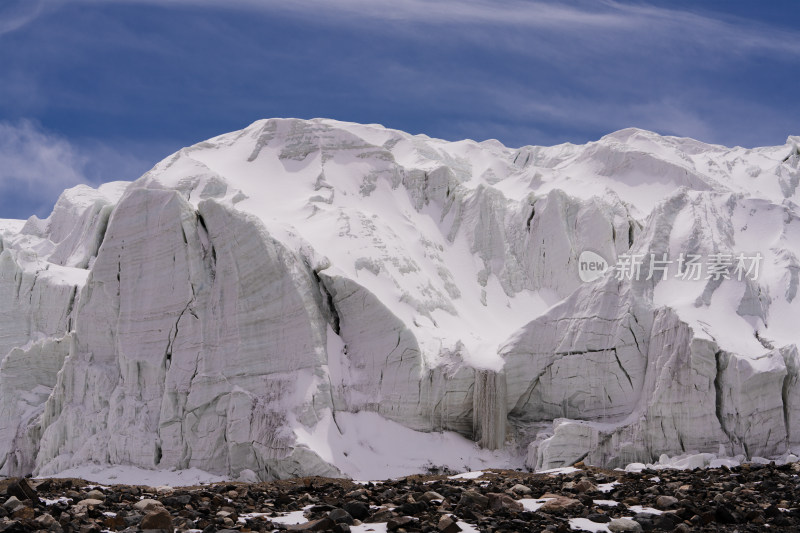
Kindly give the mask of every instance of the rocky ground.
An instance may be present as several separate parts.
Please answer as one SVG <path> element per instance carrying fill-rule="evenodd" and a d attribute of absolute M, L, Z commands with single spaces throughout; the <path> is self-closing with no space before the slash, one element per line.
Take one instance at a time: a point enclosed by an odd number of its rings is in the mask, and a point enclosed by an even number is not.
<path fill-rule="evenodd" d="M 0 532 L 32 531 L 81 532 L 159 530 L 194 531 L 310 531 L 363 532 L 408 531 L 454 533 L 460 531 L 762 531 L 774 528 L 800 532 L 800 463 L 778 466 L 771 464 L 688 471 L 670 470 L 646 470 L 636 473 L 604 470 L 582 466 L 557 473 L 535 474 L 512 471 L 490 471 L 459 476 L 431 475 L 368 483 L 334 479 L 310 478 L 259 484 L 226 483 L 180 488 L 117 485 L 101 486 L 77 479 L 1 480 Z"/>

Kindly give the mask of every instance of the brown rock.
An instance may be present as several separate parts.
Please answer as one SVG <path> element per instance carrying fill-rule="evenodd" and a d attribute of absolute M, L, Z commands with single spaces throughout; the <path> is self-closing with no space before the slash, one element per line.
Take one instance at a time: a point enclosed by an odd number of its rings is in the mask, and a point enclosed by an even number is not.
<path fill-rule="evenodd" d="M 9 496 L 16 496 L 20 501 L 29 500 L 36 504 L 40 504 L 40 500 L 35 490 L 33 489 L 25 478 L 22 478 L 11 484 L 6 488 L 6 494 Z"/>
<path fill-rule="evenodd" d="M 575 490 L 579 493 L 583 493 L 596 491 L 597 487 L 589 480 L 584 478 L 575 484 Z"/>
<path fill-rule="evenodd" d="M 395 531 L 414 522 L 415 522 L 414 518 L 407 516 L 402 516 L 390 519 L 387 523 L 387 531 Z"/>
<path fill-rule="evenodd" d="M 359 498 L 366 495 L 367 493 L 366 489 L 361 488 L 361 489 L 354 490 L 345 494 L 345 497 L 355 499 Z"/>
<path fill-rule="evenodd" d="M 125 519 L 118 515 L 111 517 L 107 517 L 103 520 L 103 524 L 106 529 L 114 530 L 118 530 L 125 529 L 126 525 Z"/>
<path fill-rule="evenodd" d="M 583 505 L 579 500 L 562 496 L 558 496 L 549 500 L 542 505 L 538 510 L 552 514 L 560 514 L 576 512 L 582 509 Z"/>
<path fill-rule="evenodd" d="M 382 522 L 387 521 L 395 517 L 397 513 L 391 512 L 393 511 L 387 509 L 383 509 L 375 512 L 370 519 L 371 522 Z"/>
<path fill-rule="evenodd" d="M 35 515 L 35 511 L 32 507 L 24 506 L 20 506 L 11 513 L 12 518 L 22 520 L 29 519 L 33 519 Z"/>
<path fill-rule="evenodd" d="M 443 515 L 440 519 L 437 526 L 438 530 L 442 533 L 456 533 L 462 530 L 461 528 L 453 518 L 447 515 Z"/>
<path fill-rule="evenodd" d="M 475 507 L 485 509 L 489 504 L 489 498 L 473 490 L 465 490 L 462 494 L 459 503 L 460 506 Z"/>
<path fill-rule="evenodd" d="M 142 519 L 139 526 L 142 529 L 156 529 L 172 531 L 173 529 L 173 523 L 172 518 L 168 511 L 162 508 L 162 509 L 149 511 Z"/>
<path fill-rule="evenodd" d="M 514 511 L 523 511 L 524 509 L 523 505 L 518 502 L 508 495 L 500 493 L 488 493 L 489 503 L 489 507 L 493 510 L 506 509 Z"/>

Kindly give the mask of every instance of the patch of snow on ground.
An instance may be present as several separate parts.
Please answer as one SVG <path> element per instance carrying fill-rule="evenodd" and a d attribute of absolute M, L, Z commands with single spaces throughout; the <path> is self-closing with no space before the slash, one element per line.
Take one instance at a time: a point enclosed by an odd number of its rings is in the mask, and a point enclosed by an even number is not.
<path fill-rule="evenodd" d="M 238 516 L 238 522 L 244 524 L 247 520 L 255 518 L 265 518 L 269 519 L 270 513 L 266 513 L 254 512 L 252 513 L 243 513 Z"/>
<path fill-rule="evenodd" d="M 352 533 L 387 533 L 387 523 L 368 523 L 355 526 L 357 525 L 349 526 Z"/>
<path fill-rule="evenodd" d="M 606 493 L 606 492 L 610 492 L 615 489 L 613 488 L 616 486 L 620 484 L 620 482 L 616 481 L 612 482 L 603 484 L 599 484 L 597 487 L 598 491 Z"/>
<path fill-rule="evenodd" d="M 371 412 L 347 413 L 337 413 L 335 422 L 327 410 L 315 427 L 310 430 L 301 424 L 294 424 L 294 430 L 299 444 L 304 444 L 318 454 L 325 461 L 335 465 L 349 478 L 363 480 L 395 478 L 417 473 L 422 474 L 427 473 L 429 467 L 443 467 L 457 471 L 476 471 L 489 466 L 496 468 L 516 468 L 522 466 L 522 458 L 515 460 L 509 452 L 482 449 L 475 443 L 454 432 L 418 432 Z"/>
<path fill-rule="evenodd" d="M 619 502 L 615 501 L 616 500 L 595 499 L 593 501 L 595 505 L 599 505 L 603 506 L 614 507 L 619 505 Z"/>
<path fill-rule="evenodd" d="M 472 472 L 467 472 L 447 477 L 449 479 L 475 479 L 482 476 L 486 472 L 480 471 L 476 471 Z"/>
<path fill-rule="evenodd" d="M 629 510 L 635 513 L 647 513 L 654 514 L 658 515 L 663 514 L 663 511 L 650 507 L 643 506 L 639 505 L 633 505 L 628 507 Z"/>
<path fill-rule="evenodd" d="M 531 512 L 536 511 L 548 501 L 553 498 L 543 498 L 539 499 L 525 498 L 517 501 L 523 505 L 524 509 Z"/>
<path fill-rule="evenodd" d="M 42 498 L 42 501 L 48 506 L 49 506 L 62 503 L 69 503 L 70 501 L 68 498 L 64 497 L 60 497 L 56 499 L 50 499 Z"/>
<path fill-rule="evenodd" d="M 304 512 L 307 507 L 302 510 L 290 512 L 282 516 L 268 518 L 274 523 L 278 523 L 286 525 L 290 525 L 301 524 L 308 522 L 308 519 L 304 516 Z"/>
<path fill-rule="evenodd" d="M 608 532 L 610 531 L 606 524 L 596 523 L 586 518 L 573 518 L 569 520 L 570 528 L 573 530 L 595 532 Z"/>
<path fill-rule="evenodd" d="M 634 472 L 638 473 L 647 468 L 647 467 L 648 466 L 643 463 L 629 463 L 624 469 L 624 471 L 629 472 Z"/>
<path fill-rule="evenodd" d="M 229 481 L 227 477 L 211 474 L 196 468 L 172 471 L 164 470 L 149 470 L 131 466 L 120 465 L 116 466 L 96 465 L 85 465 L 78 467 L 71 468 L 49 477 L 62 478 L 77 478 L 109 485 L 118 484 L 157 486 L 188 486 L 225 481 Z"/>
<path fill-rule="evenodd" d="M 556 475 L 567 474 L 580 471 L 580 469 L 573 467 L 562 467 L 560 468 L 556 468 L 538 471 L 536 472 L 539 473 L 552 474 Z"/>

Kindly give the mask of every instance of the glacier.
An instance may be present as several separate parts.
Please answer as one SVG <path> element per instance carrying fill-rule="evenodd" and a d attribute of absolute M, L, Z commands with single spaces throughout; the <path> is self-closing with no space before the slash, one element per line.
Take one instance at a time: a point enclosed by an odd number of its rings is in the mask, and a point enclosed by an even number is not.
<path fill-rule="evenodd" d="M 198 469 L 240 480 L 263 480 L 310 475 L 357 475 L 360 463 L 380 466 L 383 455 L 406 453 L 409 471 L 475 455 L 486 465 L 516 457 L 531 469 L 555 468 L 581 461 L 610 468 L 695 451 L 757 457 L 800 449 L 800 358 L 798 351 L 800 252 L 800 137 L 790 137 L 785 145 L 752 149 L 721 146 L 634 129 L 623 130 L 584 145 L 506 147 L 494 140 L 450 142 L 373 126 L 327 120 L 269 119 L 178 151 L 133 182 L 111 182 L 95 189 L 83 184 L 63 192 L 48 219 L 0 220 L 0 475 L 51 475 L 89 463 L 167 470 Z M 589 282 L 580 281 L 580 256 L 586 250 L 615 266 L 628 257 L 713 257 L 759 256 L 758 276 L 735 277 L 729 263 L 723 274 L 686 279 L 685 271 L 626 277 L 615 267 Z"/>

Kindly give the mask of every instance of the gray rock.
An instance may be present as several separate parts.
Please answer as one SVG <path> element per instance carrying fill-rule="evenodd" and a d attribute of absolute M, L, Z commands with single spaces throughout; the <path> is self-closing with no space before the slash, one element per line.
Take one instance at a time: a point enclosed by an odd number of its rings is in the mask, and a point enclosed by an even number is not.
<path fill-rule="evenodd" d="M 81 500 L 75 505 L 78 506 L 86 507 L 93 506 L 99 506 L 104 504 L 103 500 L 90 498 L 86 498 L 86 499 Z"/>
<path fill-rule="evenodd" d="M 607 527 L 612 533 L 639 533 L 643 531 L 642 526 L 637 522 L 633 520 L 622 518 L 610 520 Z"/>
<path fill-rule="evenodd" d="M 93 489 L 86 493 L 85 498 L 90 499 L 101 500 L 105 500 L 105 495 L 102 491 L 95 489 Z"/>
<path fill-rule="evenodd" d="M 395 531 L 417 521 L 413 517 L 405 516 L 401 516 L 394 518 L 390 519 L 387 523 L 387 531 Z"/>
<path fill-rule="evenodd" d="M 664 510 L 671 509 L 678 505 L 679 501 L 678 499 L 672 496 L 666 495 L 662 495 L 657 498 L 655 503 L 655 507 L 659 509 Z"/>
<path fill-rule="evenodd" d="M 12 512 L 19 507 L 25 506 L 16 496 L 10 496 L 2 506 L 10 512 Z"/>
<path fill-rule="evenodd" d="M 345 511 L 351 515 L 354 519 L 363 520 L 369 517 L 371 513 L 370 508 L 366 503 L 357 501 L 352 501 L 344 504 L 342 507 Z"/>
<path fill-rule="evenodd" d="M 489 508 L 493 510 L 505 509 L 515 511 L 523 511 L 524 509 L 523 505 L 507 494 L 499 493 L 488 493 L 489 503 Z"/>
<path fill-rule="evenodd" d="M 476 507 L 484 510 L 489 504 L 489 498 L 478 492 L 473 490 L 464 490 L 458 504 L 459 506 Z"/>
<path fill-rule="evenodd" d="M 527 495 L 525 496 L 532 494 L 533 490 L 528 487 L 524 485 L 520 484 L 517 484 L 512 487 L 511 488 L 510 490 L 516 494 L 523 495 Z"/>
<path fill-rule="evenodd" d="M 447 499 L 442 495 L 437 492 L 433 491 L 428 491 L 423 494 L 421 498 L 422 500 L 430 503 L 431 501 L 436 500 L 443 501 Z"/>
<path fill-rule="evenodd" d="M 337 508 L 332 510 L 328 513 L 328 517 L 336 523 L 338 524 L 341 523 L 352 525 L 353 523 L 354 517 L 347 512 L 346 510 Z"/>
<path fill-rule="evenodd" d="M 39 525 L 44 529 L 48 529 L 53 525 L 57 523 L 54 517 L 48 513 L 44 513 L 39 516 L 35 518 L 35 522 Z"/>
<path fill-rule="evenodd" d="M 133 508 L 142 511 L 147 511 L 159 509 L 164 507 L 161 501 L 146 498 L 136 502 L 133 506 Z"/>

